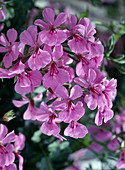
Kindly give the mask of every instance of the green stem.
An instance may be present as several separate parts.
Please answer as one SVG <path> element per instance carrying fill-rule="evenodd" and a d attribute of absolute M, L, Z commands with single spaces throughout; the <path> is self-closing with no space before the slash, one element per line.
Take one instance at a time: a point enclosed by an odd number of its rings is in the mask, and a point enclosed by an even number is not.
<path fill-rule="evenodd" d="M 49 170 L 53 170 L 51 163 L 49 159 L 43 149 L 42 146 L 40 146 L 44 156 L 49 167 Z"/>

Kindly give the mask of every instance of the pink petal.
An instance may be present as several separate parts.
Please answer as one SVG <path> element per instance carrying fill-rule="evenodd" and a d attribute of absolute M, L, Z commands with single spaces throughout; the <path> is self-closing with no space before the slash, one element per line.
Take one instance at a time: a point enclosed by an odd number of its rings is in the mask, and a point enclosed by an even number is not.
<path fill-rule="evenodd" d="M 35 20 L 34 24 L 40 27 L 42 31 L 44 29 L 49 29 L 50 27 L 48 24 L 43 21 L 39 19 Z"/>
<path fill-rule="evenodd" d="M 13 163 L 15 159 L 15 155 L 13 153 L 14 148 L 12 144 L 7 144 L 5 148 L 7 150 L 6 159 L 6 164 L 4 165 L 8 165 L 7 166 Z"/>
<path fill-rule="evenodd" d="M 8 52 L 5 56 L 4 55 L 3 62 L 5 67 L 8 68 L 12 65 L 12 57 L 11 53 Z"/>
<path fill-rule="evenodd" d="M 14 45 L 13 45 L 11 49 L 12 61 L 15 61 L 18 57 L 19 53 L 19 49 L 17 44 L 16 44 Z"/>
<path fill-rule="evenodd" d="M 57 33 L 51 33 L 48 31 L 41 31 L 39 35 L 40 36 L 40 40 L 44 43 L 50 46 L 52 46 L 56 44 L 57 42 Z"/>
<path fill-rule="evenodd" d="M 20 35 L 20 39 L 21 43 L 26 44 L 32 46 L 34 46 L 36 41 L 36 36 L 35 38 L 34 40 L 34 35 L 32 35 L 31 30 L 32 30 L 34 34 L 35 32 L 35 37 L 36 35 L 37 27 L 33 26 L 35 27 L 31 26 L 29 27 L 29 31 L 27 30 L 23 31 Z"/>
<path fill-rule="evenodd" d="M 57 31 L 56 36 L 57 40 L 56 45 L 58 45 L 64 42 L 67 38 L 66 32 L 62 30 L 55 30 Z"/>
<path fill-rule="evenodd" d="M 25 136 L 21 133 L 19 133 L 19 136 L 16 136 L 14 147 L 16 151 L 20 151 L 23 150 L 23 149 L 25 145 Z"/>
<path fill-rule="evenodd" d="M 73 128 L 71 125 L 71 122 L 65 130 L 64 133 L 65 136 L 69 136 L 77 139 L 78 138 L 84 138 L 88 132 L 87 128 L 83 125 L 78 123 L 75 124 L 77 124 L 76 127 Z"/>
<path fill-rule="evenodd" d="M 68 95 L 67 89 L 63 86 L 59 85 L 61 86 L 59 86 L 55 89 L 55 93 L 57 97 L 61 97 L 63 99 L 68 99 L 69 96 Z"/>
<path fill-rule="evenodd" d="M 40 121 L 44 121 L 48 120 L 49 117 L 51 112 L 50 112 L 48 107 L 43 101 L 40 106 L 40 111 L 37 115 L 36 119 Z"/>
<path fill-rule="evenodd" d="M 54 61 L 58 60 L 61 56 L 62 58 L 63 53 L 63 49 L 62 45 L 58 45 L 54 47 L 56 48 L 53 49 L 53 57 Z"/>
<path fill-rule="evenodd" d="M 73 86 L 70 92 L 70 98 L 73 100 L 82 96 L 83 92 L 82 93 L 82 88 L 80 86 L 76 85 L 74 86 Z"/>
<path fill-rule="evenodd" d="M 96 113 L 95 120 L 95 124 L 98 126 L 102 125 L 103 119 L 103 117 L 99 111 Z"/>
<path fill-rule="evenodd" d="M 0 52 L 8 52 L 8 49 L 4 47 L 1 47 L 0 45 Z"/>
<path fill-rule="evenodd" d="M 84 110 L 82 102 L 78 101 L 76 105 L 75 105 L 73 110 L 71 111 L 70 122 L 72 120 L 76 121 L 80 119 L 84 114 L 85 112 L 85 108 Z"/>
<path fill-rule="evenodd" d="M 104 117 L 104 121 L 105 123 L 112 118 L 114 114 L 112 110 L 107 108 L 106 110 L 105 108 Z"/>
<path fill-rule="evenodd" d="M 12 101 L 15 106 L 17 107 L 21 107 L 26 104 L 30 102 L 27 100 L 23 101 L 15 100 L 14 100 Z"/>
<path fill-rule="evenodd" d="M 70 17 L 69 21 L 70 29 L 73 29 L 75 26 L 77 22 L 77 19 L 75 15 L 71 14 Z"/>
<path fill-rule="evenodd" d="M 39 87 L 41 85 L 42 75 L 39 71 L 29 71 L 31 78 L 30 76 L 33 86 L 35 87 Z"/>
<path fill-rule="evenodd" d="M 0 44 L 2 44 L 4 46 L 9 46 L 9 43 L 6 38 L 4 34 L 2 33 L 1 32 L 0 40 Z"/>
<path fill-rule="evenodd" d="M 60 129 L 56 124 L 52 122 L 51 124 L 47 122 L 46 122 L 42 124 L 41 128 L 43 133 L 49 136 L 52 135 L 56 136 L 58 133 L 59 135 Z"/>
<path fill-rule="evenodd" d="M 64 23 L 66 20 L 66 14 L 64 13 L 60 13 L 56 18 L 55 23 L 54 21 L 54 26 L 57 27 Z"/>
<path fill-rule="evenodd" d="M 45 8 L 43 11 L 43 18 L 51 25 L 53 25 L 54 21 L 55 15 L 54 11 L 50 8 Z"/>
<path fill-rule="evenodd" d="M 30 86 L 25 86 L 27 87 L 23 86 L 25 87 L 20 86 L 20 83 L 18 78 L 16 85 L 15 86 L 15 91 L 20 94 L 28 93 L 32 91 L 32 90 Z"/>
<path fill-rule="evenodd" d="M 95 81 L 97 74 L 96 76 L 96 72 L 92 69 L 89 69 L 88 74 L 88 79 L 87 77 L 88 82 L 94 82 L 94 79 Z"/>
<path fill-rule="evenodd" d="M 88 88 L 89 85 L 88 84 L 83 78 L 78 78 L 77 76 L 74 80 L 74 82 L 75 82 L 80 85 L 84 87 L 84 88 Z"/>
<path fill-rule="evenodd" d="M 7 133 L 8 131 L 7 127 L 5 125 L 1 124 L 0 125 L 0 141 L 3 140 L 3 139 Z"/>
<path fill-rule="evenodd" d="M 13 163 L 11 164 L 7 166 L 6 165 L 6 170 L 17 170 L 16 164 Z"/>
<path fill-rule="evenodd" d="M 18 154 L 19 160 L 19 170 L 23 170 L 23 160 L 24 160 L 22 156 Z"/>
<path fill-rule="evenodd" d="M 58 68 L 59 73 L 58 73 L 56 78 L 58 83 L 62 85 L 65 83 L 69 81 L 69 73 L 65 70 L 64 69 L 60 69 Z"/>
<path fill-rule="evenodd" d="M 9 42 L 15 42 L 17 38 L 17 31 L 16 30 L 12 28 L 13 29 L 10 29 L 7 31 L 7 35 Z"/>
<path fill-rule="evenodd" d="M 45 67 L 46 65 L 50 63 L 51 59 L 51 57 L 49 53 L 40 49 L 39 49 L 37 53 L 36 54 L 34 53 L 32 54 L 28 61 L 28 63 L 29 67 L 33 70 L 40 70 L 40 69 Z"/>
<path fill-rule="evenodd" d="M 39 112 L 40 114 L 40 109 L 36 108 L 36 106 L 32 106 L 30 102 L 28 106 L 28 107 L 23 116 L 24 120 L 31 120 L 29 119 L 34 120 L 36 119 L 36 116 Z"/>
<path fill-rule="evenodd" d="M 15 141 L 15 136 L 16 138 L 14 131 L 13 131 L 8 134 L 7 135 L 3 140 L 2 142 L 3 144 L 10 143 Z"/>

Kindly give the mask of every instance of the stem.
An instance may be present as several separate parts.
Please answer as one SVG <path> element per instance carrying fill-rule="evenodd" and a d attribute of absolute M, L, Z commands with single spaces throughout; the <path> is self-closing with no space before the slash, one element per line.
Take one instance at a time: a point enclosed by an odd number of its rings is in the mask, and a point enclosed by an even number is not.
<path fill-rule="evenodd" d="M 70 55 L 69 53 L 68 56 L 68 57 L 72 59 L 77 62 L 78 62 L 80 61 Z"/>
<path fill-rule="evenodd" d="M 2 1 L 0 1 L 0 4 L 5 5 L 7 5 Z"/>
<path fill-rule="evenodd" d="M 63 50 L 69 54 L 75 55 L 75 53 L 68 50 L 64 48 Z"/>
<path fill-rule="evenodd" d="M 43 149 L 41 145 L 40 146 L 42 151 L 48 165 L 50 170 L 53 170 L 51 163 Z"/>

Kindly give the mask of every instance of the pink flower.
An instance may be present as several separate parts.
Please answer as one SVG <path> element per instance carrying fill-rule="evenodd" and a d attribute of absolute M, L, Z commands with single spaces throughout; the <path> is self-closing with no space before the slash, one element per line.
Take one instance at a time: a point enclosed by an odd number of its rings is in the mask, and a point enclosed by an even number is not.
<path fill-rule="evenodd" d="M 84 19 L 81 18 L 78 24 L 80 24 L 84 26 L 85 28 L 84 33 L 84 37 L 87 39 L 94 39 L 93 35 L 96 33 L 95 26 L 96 25 L 93 25 L 89 19 L 89 18 L 84 17 Z"/>
<path fill-rule="evenodd" d="M 42 102 L 40 107 L 41 111 L 42 112 L 38 113 L 36 119 L 37 117 L 37 120 L 44 122 L 41 127 L 43 133 L 49 135 L 47 136 L 53 135 L 60 138 L 61 135 L 59 136 L 60 129 L 57 124 L 58 123 L 58 119 L 56 120 L 57 115 L 54 111 L 54 110 L 50 108 L 43 102 Z"/>
<path fill-rule="evenodd" d="M 95 124 L 98 126 L 102 125 L 103 121 L 104 118 L 104 123 L 108 123 L 106 122 L 112 118 L 114 114 L 112 110 L 109 108 L 103 107 L 105 108 L 102 107 L 101 106 L 96 114 L 95 120 Z"/>
<path fill-rule="evenodd" d="M 7 52 L 4 57 L 3 60 L 4 65 L 7 69 L 8 68 L 12 65 L 12 61 L 18 60 L 17 59 L 19 54 L 19 50 L 18 47 L 19 43 L 17 42 L 15 42 L 17 38 L 17 31 L 14 29 L 10 29 L 7 31 L 7 35 L 8 41 L 3 33 L 2 35 L 1 33 L 0 40 L 0 44 L 3 46 L 0 46 L 0 52 Z"/>
<path fill-rule="evenodd" d="M 117 150 L 119 145 L 120 145 L 119 142 L 116 137 L 111 140 L 110 141 L 108 145 L 108 148 L 113 151 Z"/>
<path fill-rule="evenodd" d="M 18 137 L 17 135 L 16 138 L 14 145 L 14 152 L 15 156 L 19 159 L 19 170 L 23 170 L 23 158 L 20 154 L 20 151 L 23 150 L 25 143 L 24 145 L 25 140 L 25 136 L 21 133 L 20 132 Z"/>
<path fill-rule="evenodd" d="M 90 126 L 89 131 L 89 133 L 92 137 L 93 138 L 98 141 L 105 141 L 111 138 L 112 137 L 112 133 L 104 129 L 102 129 L 98 127 Z"/>
<path fill-rule="evenodd" d="M 96 152 L 100 152 L 103 148 L 103 147 L 95 142 L 91 142 L 93 143 L 88 147 L 90 148 L 94 151 Z"/>
<path fill-rule="evenodd" d="M 42 97 L 42 93 L 39 94 L 33 98 L 28 99 L 26 96 L 22 96 L 22 100 L 21 101 L 17 100 L 13 100 L 13 104 L 17 107 L 21 107 L 26 104 L 28 103 L 28 106 L 26 111 L 25 111 L 23 116 L 24 120 L 30 120 L 28 119 L 35 120 L 36 119 L 36 115 L 40 112 L 39 107 L 38 109 L 35 105 L 35 101 L 41 101 Z"/>
<path fill-rule="evenodd" d="M 61 98 L 64 101 L 56 101 L 53 103 L 53 107 L 58 108 L 56 109 L 60 109 L 61 104 L 63 106 L 64 104 L 64 106 L 63 110 L 59 113 L 59 118 L 63 121 L 67 123 L 72 121 L 72 120 L 76 121 L 78 120 L 84 115 L 85 111 L 83 107 L 83 103 L 79 101 L 78 101 L 76 105 L 73 104 L 73 100 L 74 100 L 82 96 L 82 90 L 80 86 L 76 85 L 74 86 L 73 86 L 70 92 L 70 96 L 69 96 L 67 91 L 65 87 L 61 86 L 58 86 L 55 90 L 56 96 Z"/>
<path fill-rule="evenodd" d="M 121 153 L 120 158 L 117 162 L 116 167 L 119 169 L 125 168 L 125 151 L 123 150 L 121 150 Z"/>
<path fill-rule="evenodd" d="M 65 129 L 64 134 L 65 136 L 69 136 L 73 138 L 77 138 L 75 139 L 80 138 L 84 138 L 88 132 L 87 128 L 83 125 L 79 123 L 78 123 L 75 121 L 71 121 L 67 128 Z"/>
<path fill-rule="evenodd" d="M 46 89 L 49 88 L 55 89 L 58 85 L 62 85 L 69 80 L 69 75 L 67 71 L 63 69 L 59 68 L 58 67 L 56 61 L 57 63 L 58 59 L 62 57 L 63 53 L 63 49 L 61 45 L 56 46 L 53 48 L 53 52 L 51 48 L 52 47 L 50 47 L 46 45 L 45 47 L 44 45 L 44 50 L 48 51 L 50 53 L 51 57 L 51 61 L 49 71 L 44 75 L 43 80 L 43 85 Z"/>
<path fill-rule="evenodd" d="M 66 21 L 66 17 L 65 13 L 60 13 L 54 21 L 55 16 L 54 12 L 51 8 L 47 8 L 43 10 L 43 16 L 44 20 L 48 23 L 46 23 L 43 21 L 39 19 L 38 18 L 35 22 L 35 25 L 38 25 L 43 31 L 40 32 L 40 38 L 42 42 L 50 46 L 57 45 L 61 44 L 62 43 L 67 39 L 66 34 L 64 30 L 56 29 L 58 27 Z"/>
<path fill-rule="evenodd" d="M 0 16 L 0 20 L 4 20 L 6 17 L 6 12 L 4 7 L 2 7 L 1 3 L 0 6 L 1 9 L 2 8 L 1 10 L 0 8 Z M 0 31 L 2 31 L 4 27 L 4 23 L 0 23 Z"/>
<path fill-rule="evenodd" d="M 84 88 L 88 88 L 88 90 L 89 94 L 86 94 L 84 100 L 87 104 L 88 108 L 91 108 L 89 109 L 93 110 L 98 106 L 104 106 L 105 104 L 105 98 L 103 93 L 101 92 L 104 90 L 104 86 L 101 84 L 104 78 L 104 77 L 99 70 L 89 69 L 87 75 L 86 81 L 85 78 L 79 77 L 80 78 L 75 78 L 75 82 L 84 87 Z"/>
<path fill-rule="evenodd" d="M 15 159 L 15 157 L 13 153 L 13 150 L 14 148 L 12 144 L 9 144 L 15 141 L 15 136 L 16 138 L 14 131 L 13 131 L 8 134 L 7 135 L 8 130 L 5 125 L 1 124 L 0 125 L 0 168 L 2 165 L 2 168 L 5 164 L 7 166 L 13 163 Z M 5 145 L 7 146 L 4 146 Z"/>
<path fill-rule="evenodd" d="M 75 15 L 70 15 L 69 23 L 70 31 L 68 32 L 69 36 L 68 34 L 69 37 L 73 37 L 73 39 L 68 41 L 68 44 L 71 50 L 77 54 L 79 53 L 83 54 L 81 53 L 87 53 L 88 51 L 87 46 L 87 42 L 84 38 L 84 34 L 85 28 L 84 26 L 80 24 L 76 25 L 77 21 L 77 19 Z M 82 35 L 81 37 L 79 34 L 79 33 Z"/>
<path fill-rule="evenodd" d="M 45 51 L 44 51 L 39 47 L 43 44 L 40 39 L 38 35 L 38 41 L 37 38 L 37 27 L 35 26 L 29 26 L 27 30 L 23 31 L 20 36 L 20 39 L 23 44 L 27 44 L 27 45 L 31 46 L 30 49 L 31 50 L 35 49 L 34 50 L 31 55 L 29 59 L 28 58 L 28 63 L 29 67 L 33 70 L 40 70 L 40 68 L 42 68 L 46 66 L 51 61 L 51 57 L 49 53 Z"/>
<path fill-rule="evenodd" d="M 16 164 L 13 163 L 7 166 L 6 165 L 1 167 L 0 165 L 0 170 L 17 170 Z"/>
<path fill-rule="evenodd" d="M 20 94 L 28 93 L 34 91 L 34 87 L 39 87 L 41 85 L 42 75 L 38 70 L 34 71 L 29 71 L 25 70 L 27 71 L 20 73 L 22 74 L 18 74 L 17 81 L 15 87 L 15 91 Z"/>

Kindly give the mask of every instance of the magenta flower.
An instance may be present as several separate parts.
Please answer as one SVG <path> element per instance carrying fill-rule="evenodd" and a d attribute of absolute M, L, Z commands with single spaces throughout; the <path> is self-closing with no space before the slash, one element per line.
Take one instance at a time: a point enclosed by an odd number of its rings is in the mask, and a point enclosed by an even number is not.
<path fill-rule="evenodd" d="M 113 111 L 109 108 L 104 107 L 104 109 L 102 106 L 100 109 L 99 107 L 97 114 L 96 112 L 95 120 L 95 124 L 98 126 L 102 125 L 103 121 L 104 118 L 104 123 L 107 123 L 108 119 L 109 121 L 113 116 L 114 115 Z"/>
<path fill-rule="evenodd" d="M 89 133 L 92 137 L 93 138 L 98 141 L 105 141 L 111 138 L 112 137 L 112 133 L 104 129 L 99 128 L 97 127 L 91 126 L 89 129 Z"/>
<path fill-rule="evenodd" d="M 15 136 L 16 138 L 14 131 L 13 131 L 8 134 L 7 135 L 8 130 L 5 125 L 1 124 L 0 125 L 0 168 L 2 165 L 2 167 L 6 165 L 7 166 L 13 163 L 15 159 L 15 157 L 13 153 L 13 150 L 14 148 L 12 144 L 9 144 L 15 141 Z M 5 145 L 7 146 L 4 146 Z"/>
<path fill-rule="evenodd" d="M 20 151 L 23 150 L 25 143 L 24 145 L 25 141 L 25 136 L 21 133 L 20 132 L 18 137 L 17 135 L 15 140 L 14 147 L 14 152 L 15 156 L 19 159 L 19 170 L 23 170 L 23 158 L 20 154 Z"/>
<path fill-rule="evenodd" d="M 36 116 L 39 112 L 40 114 L 40 109 L 35 106 L 35 101 L 41 101 L 42 97 L 42 93 L 39 94 L 33 98 L 30 98 L 30 99 L 25 96 L 22 96 L 22 100 L 18 101 L 20 100 L 13 100 L 13 104 L 17 107 L 21 107 L 26 104 L 28 103 L 28 106 L 26 111 L 25 111 L 23 116 L 24 120 L 30 120 L 28 119 L 35 120 L 36 118 Z"/>
<path fill-rule="evenodd" d="M 7 166 L 6 165 L 1 167 L 0 165 L 0 170 L 17 170 L 16 164 L 13 163 Z"/>
<path fill-rule="evenodd" d="M 7 35 L 8 41 L 3 33 L 2 35 L 1 33 L 0 40 L 0 44 L 3 46 L 0 46 L 0 52 L 7 52 L 4 57 L 3 60 L 4 65 L 7 69 L 8 68 L 12 65 L 12 61 L 18 60 L 17 59 L 19 54 L 19 50 L 18 47 L 19 43 L 17 42 L 15 42 L 17 38 L 17 31 L 14 29 L 10 29 L 7 31 Z"/>
<path fill-rule="evenodd" d="M 116 167 L 119 169 L 125 168 L 125 151 L 123 150 L 121 150 L 121 153 L 120 158 L 117 162 Z"/>
<path fill-rule="evenodd" d="M 83 125 L 79 123 L 78 123 L 75 121 L 71 121 L 67 128 L 64 130 L 64 134 L 65 136 L 69 136 L 73 138 L 77 138 L 75 139 L 80 138 L 84 138 L 88 132 L 87 128 Z"/>
<path fill-rule="evenodd" d="M 85 39 L 88 39 L 91 40 L 89 39 L 93 40 L 94 39 L 93 35 L 96 33 L 95 26 L 96 25 L 93 25 L 89 19 L 89 18 L 84 17 L 84 19 L 81 18 L 78 24 L 80 24 L 84 26 L 85 27 L 84 34 Z"/>
<path fill-rule="evenodd" d="M 73 39 L 68 41 L 68 44 L 71 50 L 76 53 L 76 54 L 81 53 L 81 54 L 89 52 L 87 46 L 87 42 L 84 38 L 85 31 L 85 27 L 84 26 L 80 24 L 76 25 L 77 21 L 77 19 L 75 15 L 70 15 L 69 24 L 70 30 L 68 34 L 70 34 L 67 36 L 72 37 L 73 37 Z M 82 35 L 81 37 L 79 34 L 79 33 Z"/>
<path fill-rule="evenodd" d="M 57 124 L 58 124 L 58 119 L 56 120 L 57 115 L 54 111 L 54 110 L 50 108 L 43 102 L 42 102 L 40 107 L 41 111 L 42 112 L 38 113 L 36 119 L 37 117 L 37 120 L 44 122 L 41 127 L 43 133 L 49 135 L 47 136 L 53 135 L 57 137 L 59 136 L 60 129 Z"/>
<path fill-rule="evenodd" d="M 43 10 L 43 17 L 46 22 L 42 21 L 43 20 L 38 19 L 35 21 L 35 25 L 39 26 L 43 31 L 40 32 L 40 38 L 42 42 L 50 46 L 58 45 L 62 43 L 66 40 L 67 37 L 65 32 L 66 31 L 62 30 L 56 28 L 58 27 L 66 21 L 66 17 L 65 13 L 60 13 L 54 21 L 55 16 L 54 11 L 52 9 L 48 8 L 47 8 Z"/>
<path fill-rule="evenodd" d="M 6 17 L 6 13 L 5 8 L 1 6 L 1 5 L 0 3 L 0 8 L 3 8 L 1 9 L 0 10 L 0 20 L 4 20 Z M 4 23 L 0 23 L 0 31 L 2 31 L 4 27 Z"/>
<path fill-rule="evenodd" d="M 56 61 L 57 63 L 58 59 L 62 57 L 63 53 L 63 49 L 61 45 L 56 46 L 53 48 L 53 52 L 51 48 L 52 47 L 50 47 L 46 45 L 45 47 L 44 45 L 44 49 L 50 53 L 51 57 L 51 61 L 49 71 L 44 75 L 43 80 L 43 85 L 46 89 L 50 88 L 55 89 L 58 85 L 62 85 L 69 80 L 69 75 L 67 71 L 63 69 L 59 68 L 58 67 Z"/>
<path fill-rule="evenodd" d="M 94 151 L 96 152 L 100 152 L 103 148 L 101 145 L 95 142 L 91 142 L 93 143 L 88 147 L 90 148 Z"/>
<path fill-rule="evenodd" d="M 37 39 L 37 27 L 35 26 L 29 26 L 27 30 L 23 31 L 20 36 L 21 43 L 26 44 L 30 46 L 31 46 L 30 49 L 31 50 L 35 49 L 34 50 L 31 55 L 29 59 L 28 58 L 28 63 L 29 67 L 33 70 L 40 70 L 40 68 L 42 68 L 46 66 L 51 61 L 51 57 L 49 53 L 40 49 L 40 46 L 43 44 L 40 39 L 38 35 L 38 42 Z"/>
<path fill-rule="evenodd" d="M 98 106 L 104 106 L 105 104 L 105 98 L 102 92 L 104 90 L 104 86 L 101 84 L 104 78 L 104 77 L 99 70 L 89 69 L 87 77 L 87 80 L 84 79 L 86 78 L 78 77 L 80 78 L 75 78 L 75 82 L 84 87 L 84 88 L 88 88 L 89 94 L 86 94 L 84 100 L 87 104 L 88 108 L 91 108 L 89 109 L 93 110 Z"/>
<path fill-rule="evenodd" d="M 108 145 L 108 148 L 113 151 L 117 150 L 118 148 L 118 146 L 120 146 L 119 142 L 116 137 L 111 140 L 110 141 Z"/>
<path fill-rule="evenodd" d="M 78 101 L 75 106 L 73 103 L 73 99 L 74 100 L 82 96 L 82 90 L 80 86 L 76 85 L 74 86 L 73 86 L 70 92 L 70 96 L 69 96 L 67 91 L 65 87 L 61 86 L 58 86 L 55 90 L 56 96 L 62 99 L 62 101 L 56 101 L 53 103 L 53 107 L 55 107 L 55 109 L 60 109 L 60 106 L 65 106 L 61 112 L 59 114 L 59 118 L 63 121 L 67 123 L 71 122 L 72 120 L 76 121 L 78 120 L 84 115 L 85 111 L 83 107 L 83 103 L 79 101 Z"/>
<path fill-rule="evenodd" d="M 27 71 L 20 73 L 22 74 L 18 74 L 17 81 L 15 87 L 15 91 L 20 94 L 28 93 L 34 91 L 34 87 L 39 87 L 41 85 L 42 75 L 38 70 L 34 71 L 29 71 L 25 70 Z"/>

